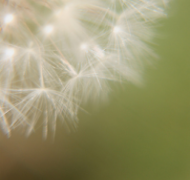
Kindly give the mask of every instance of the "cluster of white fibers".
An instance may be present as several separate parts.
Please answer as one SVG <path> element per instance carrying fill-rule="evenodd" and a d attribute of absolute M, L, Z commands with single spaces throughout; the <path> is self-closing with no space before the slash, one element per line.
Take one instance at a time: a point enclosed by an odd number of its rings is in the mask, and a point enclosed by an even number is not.
<path fill-rule="evenodd" d="M 151 41 L 155 24 L 161 17 L 165 16 L 164 9 L 167 4 L 166 0 L 0 0 L 0 110 L 0 125 L 3 130 L 9 137 L 12 129 L 23 127 L 28 135 L 37 127 L 42 125 L 44 138 L 46 138 L 49 129 L 55 133 L 57 119 L 61 120 L 70 126 L 75 126 L 77 118 L 77 112 L 83 102 L 92 99 L 103 97 L 108 93 L 109 88 L 108 81 L 120 81 L 127 80 L 137 84 L 140 80 L 140 73 L 143 67 L 144 61 L 154 54 L 147 44 Z"/>

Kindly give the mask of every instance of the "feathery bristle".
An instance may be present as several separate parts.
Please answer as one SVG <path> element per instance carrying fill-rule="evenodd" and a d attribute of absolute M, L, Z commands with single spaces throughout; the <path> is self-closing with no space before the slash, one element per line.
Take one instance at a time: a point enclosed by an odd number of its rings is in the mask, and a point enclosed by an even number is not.
<path fill-rule="evenodd" d="M 77 112 L 81 104 L 92 99 L 96 99 L 107 95 L 109 90 L 109 81 L 117 81 L 126 80 L 135 83 L 140 82 L 141 76 L 141 72 L 144 66 L 144 61 L 152 56 L 152 52 L 148 45 L 154 35 L 154 24 L 161 18 L 165 16 L 164 10 L 167 4 L 166 0 L 48 0 L 0 0 L 0 84 L 0 125 L 5 133 L 10 136 L 11 130 L 20 127 L 24 127 L 29 135 L 34 130 L 38 123 L 43 125 L 43 135 L 46 139 L 49 129 L 55 131 L 57 118 L 63 121 L 68 118 L 70 126 L 76 123 Z"/>

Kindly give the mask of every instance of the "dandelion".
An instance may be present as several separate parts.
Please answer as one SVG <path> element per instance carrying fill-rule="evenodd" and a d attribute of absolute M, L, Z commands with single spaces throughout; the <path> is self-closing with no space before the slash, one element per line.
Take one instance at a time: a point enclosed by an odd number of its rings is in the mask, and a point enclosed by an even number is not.
<path fill-rule="evenodd" d="M 9 136 L 11 135 L 11 130 L 22 127 L 28 136 L 38 127 L 43 127 L 43 137 L 46 138 L 49 131 L 55 133 L 57 120 L 60 120 L 70 127 L 75 127 L 77 122 L 77 113 L 80 108 L 82 103 L 99 98 L 103 98 L 108 95 L 110 81 L 120 81 L 127 80 L 133 83 L 138 83 L 141 78 L 141 73 L 144 66 L 145 59 L 149 59 L 153 54 L 148 45 L 154 34 L 154 24 L 161 18 L 165 16 L 165 8 L 168 2 L 165 0 L 48 0 L 50 1 L 42 0 L 37 1 L 33 0 L 0 0 L 0 125 L 3 132 Z"/>

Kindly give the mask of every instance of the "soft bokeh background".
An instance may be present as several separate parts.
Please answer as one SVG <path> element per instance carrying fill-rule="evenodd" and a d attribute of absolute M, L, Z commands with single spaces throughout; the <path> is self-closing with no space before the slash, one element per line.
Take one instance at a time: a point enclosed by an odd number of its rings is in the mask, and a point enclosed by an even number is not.
<path fill-rule="evenodd" d="M 169 13 L 168 18 L 162 21 L 162 26 L 158 27 L 158 32 L 159 36 L 155 41 L 154 49 L 160 56 L 160 60 L 152 66 L 147 69 L 144 76 L 145 82 L 143 87 L 137 87 L 131 84 L 127 84 L 117 88 L 113 88 L 113 92 L 110 97 L 110 101 L 107 104 L 99 106 L 96 111 L 89 110 L 88 113 L 81 112 L 79 116 L 80 121 L 79 126 L 76 132 L 69 133 L 64 131 L 60 124 L 54 142 L 50 137 L 47 141 L 43 141 L 41 131 L 39 131 L 27 138 L 16 132 L 8 140 L 2 133 L 0 136 L 0 180 L 35 180 L 39 179 L 56 180 L 62 179 L 69 180 L 190 180 L 190 0 L 173 0 L 168 11 Z"/>

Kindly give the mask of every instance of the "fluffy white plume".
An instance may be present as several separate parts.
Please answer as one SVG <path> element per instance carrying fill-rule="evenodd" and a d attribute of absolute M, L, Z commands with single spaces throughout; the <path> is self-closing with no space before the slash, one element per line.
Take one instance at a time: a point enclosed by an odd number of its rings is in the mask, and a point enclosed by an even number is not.
<path fill-rule="evenodd" d="M 165 16 L 164 10 L 167 4 L 166 0 L 0 0 L 0 125 L 4 131 L 9 137 L 12 129 L 23 127 L 29 135 L 38 125 L 43 125 L 43 134 L 45 139 L 50 128 L 55 133 L 57 119 L 63 121 L 70 126 L 75 126 L 77 118 L 77 111 L 82 103 L 94 99 L 107 96 L 109 88 L 109 81 L 121 81 L 125 79 L 134 83 L 140 82 L 141 74 L 144 62 L 151 57 L 153 53 L 147 44 L 150 42 L 154 34 L 154 25 L 161 17 Z"/>

